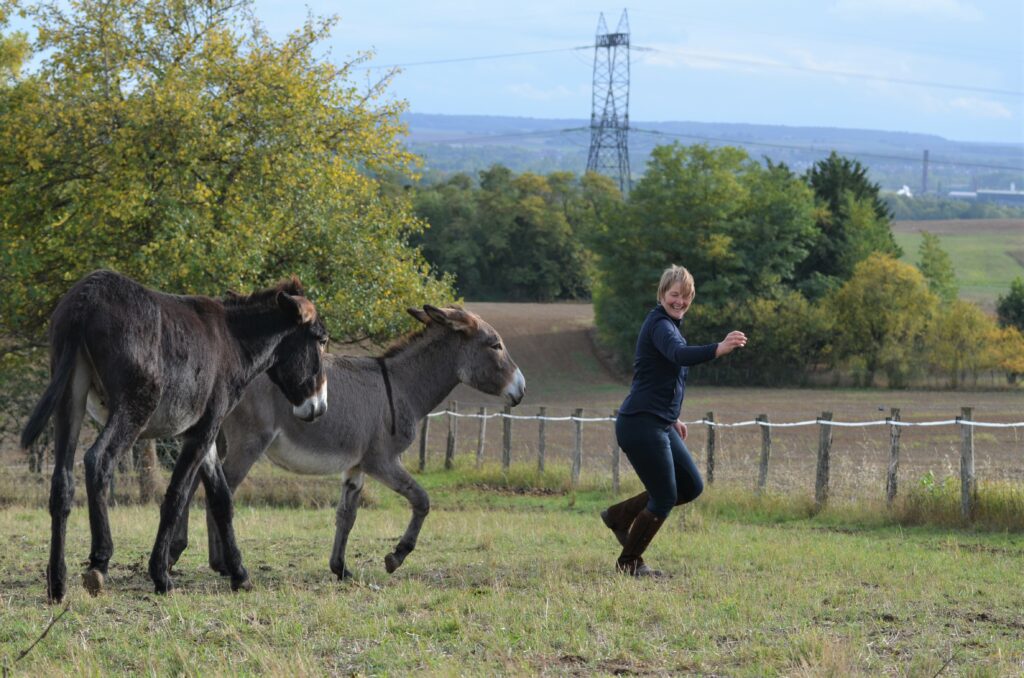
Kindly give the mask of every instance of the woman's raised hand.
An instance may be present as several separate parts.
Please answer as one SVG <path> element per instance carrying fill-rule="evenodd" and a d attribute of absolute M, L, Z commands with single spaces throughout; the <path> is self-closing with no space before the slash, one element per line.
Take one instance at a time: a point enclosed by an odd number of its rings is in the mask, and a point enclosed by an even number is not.
<path fill-rule="evenodd" d="M 718 345 L 716 350 L 715 357 L 719 357 L 727 354 L 731 352 L 735 349 L 744 347 L 747 342 L 747 337 L 742 331 L 731 331 Z"/>

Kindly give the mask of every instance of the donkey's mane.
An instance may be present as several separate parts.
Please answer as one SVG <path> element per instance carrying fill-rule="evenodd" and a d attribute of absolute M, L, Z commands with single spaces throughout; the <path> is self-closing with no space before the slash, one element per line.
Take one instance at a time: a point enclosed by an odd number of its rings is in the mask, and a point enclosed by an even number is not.
<path fill-rule="evenodd" d="M 422 326 L 401 336 L 390 343 L 379 357 L 384 358 L 390 358 L 402 352 L 410 346 L 425 337 L 427 332 L 428 326 Z"/>
<path fill-rule="evenodd" d="M 297 276 L 293 275 L 289 278 L 282 280 L 272 287 L 256 291 L 248 295 L 243 295 L 233 292 L 227 292 L 221 301 L 226 308 L 252 306 L 260 307 L 264 306 L 268 307 L 274 305 L 278 293 L 284 292 L 293 296 L 305 296 L 303 286 Z"/>

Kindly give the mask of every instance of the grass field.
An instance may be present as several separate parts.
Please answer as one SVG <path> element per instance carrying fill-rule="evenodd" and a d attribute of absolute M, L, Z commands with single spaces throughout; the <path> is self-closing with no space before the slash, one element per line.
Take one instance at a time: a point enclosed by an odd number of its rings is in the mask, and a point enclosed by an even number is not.
<path fill-rule="evenodd" d="M 940 236 L 942 247 L 950 254 L 960 285 L 961 296 L 990 310 L 994 309 L 997 296 L 1006 294 L 1013 279 L 1018 276 L 1024 276 L 1024 220 L 1003 219 L 999 220 L 967 220 L 894 222 L 893 229 L 896 240 L 904 251 L 904 260 L 917 264 L 922 230 Z"/>
<path fill-rule="evenodd" d="M 960 433 L 956 425 L 904 430 L 899 501 L 892 513 L 882 503 L 889 440 L 887 427 L 834 430 L 831 503 L 821 514 L 812 512 L 817 427 L 776 429 L 767 496 L 753 495 L 761 433 L 755 428 L 719 429 L 716 483 L 693 505 L 675 512 L 649 552 L 649 560 L 672 575 L 663 581 L 632 581 L 612 572 L 616 544 L 596 515 L 611 500 L 611 426 L 605 421 L 584 426 L 582 487 L 569 488 L 568 462 L 575 431 L 570 421 L 547 425 L 547 475 L 534 475 L 539 434 L 537 421 L 513 422 L 513 470 L 507 478 L 498 471 L 503 426 L 492 419 L 485 433 L 484 470 L 472 470 L 479 430 L 476 420 L 460 420 L 455 472 L 441 471 L 447 421 L 432 418 L 426 473 L 418 476 L 431 493 L 433 507 L 417 549 L 395 575 L 386 575 L 382 562 L 409 520 L 403 500 L 371 481 L 347 553 L 356 580 L 339 584 L 327 569 L 340 479 L 299 477 L 259 464 L 239 489 L 235 529 L 256 590 L 238 595 L 206 567 L 205 526 L 200 510 L 192 512 L 192 545 L 177 568 L 178 592 L 166 597 L 154 595 L 145 568 L 159 516 L 156 506 L 133 506 L 134 481 L 119 476 L 112 525 L 116 549 L 107 593 L 91 599 L 77 580 L 89 547 L 81 468 L 85 439 L 77 456 L 78 491 L 69 529 L 70 609 L 28 655 L 16 662 L 62 610 L 45 604 L 44 570 L 49 546 L 48 474 L 28 474 L 16 449 L 0 453 L 0 666 L 14 675 L 403 675 L 808 675 L 1004 676 L 1024 674 L 1024 538 L 1024 438 L 1018 429 L 988 429 L 975 435 L 982 518 L 969 529 L 959 527 L 957 474 Z M 629 387 L 595 356 L 589 337 L 594 311 L 586 304 L 468 304 L 498 329 L 527 377 L 527 396 L 515 413 L 564 416 L 581 407 L 587 416 L 611 414 Z M 690 386 L 682 418 L 699 420 L 708 410 L 727 423 L 767 414 L 774 423 L 810 419 L 828 409 L 841 421 L 877 420 L 898 406 L 907 421 L 951 419 L 966 405 L 983 421 L 1024 421 L 1024 392 L 1011 390 L 954 392 L 847 389 L 746 389 Z M 463 409 L 500 408 L 500 402 L 461 386 L 452 394 Z M 701 469 L 705 468 L 706 427 L 697 425 L 688 441 Z M 638 490 L 637 481 L 623 460 L 623 494 Z M 415 467 L 416 443 L 405 461 Z"/>
<path fill-rule="evenodd" d="M 339 584 L 326 568 L 333 529 L 333 509 L 239 507 L 235 523 L 256 590 L 238 595 L 205 566 L 205 522 L 193 514 L 193 544 L 178 567 L 179 590 L 167 597 L 153 595 L 144 567 L 157 521 L 156 507 L 120 507 L 111 511 L 116 550 L 107 593 L 91 599 L 72 575 L 68 612 L 24 659 L 11 665 L 62 609 L 45 604 L 43 579 L 48 529 L 46 510 L 12 507 L 0 510 L 0 536 L 8 547 L 0 551 L 0 659 L 17 675 L 184 674 L 389 675 L 419 673 L 434 675 L 910 675 L 1019 675 L 1024 669 L 1024 543 L 1016 536 L 877 525 L 830 512 L 808 519 L 803 506 L 780 500 L 733 499 L 728 491 L 711 490 L 694 505 L 675 512 L 648 552 L 648 559 L 671 576 L 661 581 L 634 581 L 612 572 L 617 545 L 595 514 L 611 497 L 602 491 L 517 493 L 514 488 L 476 487 L 462 474 L 426 474 L 434 505 L 417 549 L 395 575 L 386 575 L 381 560 L 403 530 L 409 514 L 399 499 L 374 484 L 348 546 L 355 581 Z M 71 574 L 88 552 L 86 511 L 72 512 L 68 549 Z"/>

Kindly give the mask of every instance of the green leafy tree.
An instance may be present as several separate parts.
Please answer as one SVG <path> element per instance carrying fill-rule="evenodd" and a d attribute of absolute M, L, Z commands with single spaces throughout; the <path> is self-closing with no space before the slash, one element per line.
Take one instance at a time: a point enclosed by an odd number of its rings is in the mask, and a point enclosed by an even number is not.
<path fill-rule="evenodd" d="M 920 355 L 930 319 L 937 302 L 917 268 L 876 252 L 857 265 L 850 279 L 825 300 L 834 318 L 833 344 L 836 359 L 850 363 L 859 362 L 864 366 L 866 385 L 873 385 L 877 372 L 882 371 L 887 375 L 890 387 L 904 387 L 916 367 L 921 364 Z"/>
<path fill-rule="evenodd" d="M 0 267 L 2 332 L 38 341 L 51 308 L 74 280 L 96 267 L 114 268 L 163 290 L 218 294 L 229 288 L 245 291 L 291 273 L 299 274 L 337 337 L 383 339 L 408 326 L 405 306 L 451 299 L 450 281 L 436 278 L 408 238 L 422 227 L 405 195 L 385 190 L 379 177 L 411 172 L 414 158 L 400 146 L 399 103 L 384 100 L 389 78 L 361 88 L 352 81 L 366 54 L 338 66 L 318 56 L 335 20 L 312 18 L 281 41 L 273 40 L 252 14 L 249 0 L 76 0 L 68 4 L 37 3 L 26 8 L 39 34 L 33 50 L 39 66 L 9 80 L 0 103 Z"/>
<path fill-rule="evenodd" d="M 1007 327 L 1012 326 L 1024 332 L 1024 278 L 1018 276 L 1011 283 L 1010 289 L 1006 295 L 1000 295 L 997 300 L 996 310 L 1000 325 Z"/>
<path fill-rule="evenodd" d="M 927 281 L 930 290 L 945 302 L 953 302 L 957 297 L 959 290 L 954 267 L 948 254 L 941 246 L 939 236 L 923 230 L 921 243 L 918 252 L 920 260 L 919 268 Z"/>
<path fill-rule="evenodd" d="M 460 293 L 470 298 L 538 301 L 585 298 L 590 295 L 590 256 L 584 244 L 588 234 L 601 230 L 597 222 L 615 199 L 606 190 L 611 184 L 603 177 L 597 180 L 590 176 L 579 179 L 570 173 L 559 172 L 546 176 L 528 173 L 516 175 L 503 166 L 494 166 L 480 173 L 479 186 L 473 186 L 469 176 L 459 174 L 443 183 L 419 189 L 415 201 L 417 214 L 431 225 L 417 240 L 434 268 L 454 274 Z"/>
<path fill-rule="evenodd" d="M 655 289 L 660 273 L 670 262 L 686 266 L 695 276 L 699 305 L 719 308 L 751 298 L 779 296 L 793 283 L 797 264 L 806 256 L 813 233 L 813 196 L 806 186 L 784 166 L 770 165 L 766 168 L 751 160 L 743 150 L 730 147 L 685 146 L 674 144 L 653 149 L 647 169 L 614 222 L 591 240 L 596 259 L 595 314 L 602 341 L 626 360 L 632 353 L 637 327 L 655 300 Z"/>
<path fill-rule="evenodd" d="M 828 158 L 817 163 L 808 170 L 804 177 L 814 193 L 817 205 L 815 238 L 809 254 L 801 264 L 798 272 L 803 292 L 816 299 L 849 278 L 855 266 L 876 251 L 897 258 L 903 254 L 891 233 L 891 215 L 888 205 L 880 196 L 880 186 L 869 181 L 866 168 L 857 161 L 842 157 L 833 151 Z"/>

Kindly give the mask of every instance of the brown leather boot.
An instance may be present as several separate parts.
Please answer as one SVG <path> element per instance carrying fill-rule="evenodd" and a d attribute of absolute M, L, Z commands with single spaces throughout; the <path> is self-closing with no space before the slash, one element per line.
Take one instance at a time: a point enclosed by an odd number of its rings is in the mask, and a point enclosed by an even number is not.
<path fill-rule="evenodd" d="M 638 514 L 629 531 L 625 544 L 617 562 L 617 569 L 621 572 L 636 577 L 649 576 L 658 577 L 662 576 L 662 572 L 653 569 L 646 565 L 641 557 L 664 522 L 664 519 L 657 516 L 645 508 Z"/>
<path fill-rule="evenodd" d="M 621 546 L 625 546 L 631 525 L 636 517 L 647 505 L 649 496 L 645 490 L 639 494 L 607 508 L 599 514 L 604 523 L 614 534 Z"/>

